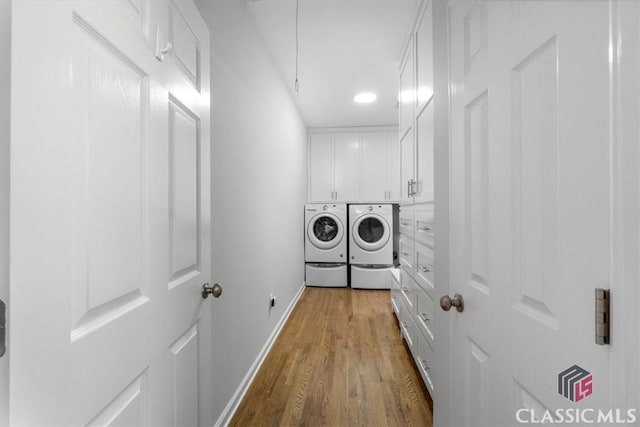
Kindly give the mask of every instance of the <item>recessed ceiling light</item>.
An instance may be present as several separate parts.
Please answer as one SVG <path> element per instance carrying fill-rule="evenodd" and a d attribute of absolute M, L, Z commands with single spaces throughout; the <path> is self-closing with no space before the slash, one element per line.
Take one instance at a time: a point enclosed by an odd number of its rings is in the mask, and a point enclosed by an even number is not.
<path fill-rule="evenodd" d="M 354 97 L 354 101 L 357 103 L 361 103 L 363 104 L 370 103 L 374 102 L 377 98 L 375 94 L 367 92 L 362 93 L 358 94 Z"/>

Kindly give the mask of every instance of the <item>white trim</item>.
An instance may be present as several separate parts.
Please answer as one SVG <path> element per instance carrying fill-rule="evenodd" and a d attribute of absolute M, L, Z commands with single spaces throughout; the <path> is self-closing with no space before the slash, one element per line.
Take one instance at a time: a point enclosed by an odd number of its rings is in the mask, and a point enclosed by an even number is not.
<path fill-rule="evenodd" d="M 230 422 L 247 392 L 254 379 L 285 324 L 300 298 L 306 286 L 304 282 L 294 297 L 274 330 L 264 345 L 260 352 L 231 398 L 214 425 L 214 427 L 226 427 Z"/>
<path fill-rule="evenodd" d="M 10 122 L 11 114 L 10 110 L 11 96 L 11 2 L 0 2 L 0 297 L 7 305 L 7 319 L 9 307 L 9 204 L 10 195 L 9 191 L 10 175 Z M 9 350 L 7 345 L 7 352 L 0 361 L 0 426 L 9 426 Z M 7 342 L 9 338 L 9 329 L 7 329 Z"/>

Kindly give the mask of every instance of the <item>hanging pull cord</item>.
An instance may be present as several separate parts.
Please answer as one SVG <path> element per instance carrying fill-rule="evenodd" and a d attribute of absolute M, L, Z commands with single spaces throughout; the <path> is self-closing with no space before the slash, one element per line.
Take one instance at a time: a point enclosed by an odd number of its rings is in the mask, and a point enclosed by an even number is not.
<path fill-rule="evenodd" d="M 299 10 L 299 0 L 296 0 L 296 5 L 295 28 L 295 43 L 296 47 L 295 54 L 295 76 L 294 89 L 298 97 L 299 95 L 299 86 L 298 73 L 299 51 L 299 39 L 298 32 Z"/>

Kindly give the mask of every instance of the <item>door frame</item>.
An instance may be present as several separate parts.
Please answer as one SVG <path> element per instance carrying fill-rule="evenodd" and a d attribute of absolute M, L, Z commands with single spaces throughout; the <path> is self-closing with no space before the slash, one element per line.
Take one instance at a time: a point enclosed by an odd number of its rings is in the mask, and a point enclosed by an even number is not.
<path fill-rule="evenodd" d="M 640 29 L 637 24 L 640 17 L 640 6 L 636 1 L 622 0 L 610 0 L 611 21 L 610 40 L 612 56 L 610 76 L 610 105 L 612 113 L 610 128 L 611 136 L 611 154 L 612 188 L 611 207 L 612 211 L 611 230 L 612 269 L 611 280 L 611 368 L 612 376 L 610 380 L 613 392 L 612 401 L 613 405 L 625 405 L 639 411 L 640 392 L 637 385 L 640 381 L 640 315 L 637 308 L 640 304 L 640 270 L 638 266 L 640 258 L 640 173 L 638 167 L 640 163 L 640 127 L 637 119 L 640 114 L 640 103 L 637 96 L 640 92 Z"/>
<path fill-rule="evenodd" d="M 434 125 L 434 171 L 435 229 L 434 244 L 437 249 L 434 252 L 435 286 L 436 296 L 449 294 L 450 286 L 450 176 L 450 165 L 449 118 L 450 114 L 449 99 L 449 37 L 448 33 L 449 7 L 448 2 L 433 1 L 434 84 Z M 433 416 L 435 426 L 450 426 L 451 414 L 450 400 L 451 391 L 450 380 L 453 367 L 450 359 L 451 351 L 452 317 L 439 309 L 439 300 L 435 300 L 434 324 L 435 332 L 438 342 L 435 348 L 435 358 L 434 387 L 437 395 L 434 399 Z"/>
<path fill-rule="evenodd" d="M 7 305 L 8 311 L 9 295 L 9 194 L 10 117 L 11 93 L 10 89 L 11 77 L 11 2 L 0 2 L 0 297 Z M 0 360 L 0 426 L 8 426 L 9 380 L 9 348 L 6 353 Z M 7 337 L 8 341 L 8 330 L 6 330 Z"/>

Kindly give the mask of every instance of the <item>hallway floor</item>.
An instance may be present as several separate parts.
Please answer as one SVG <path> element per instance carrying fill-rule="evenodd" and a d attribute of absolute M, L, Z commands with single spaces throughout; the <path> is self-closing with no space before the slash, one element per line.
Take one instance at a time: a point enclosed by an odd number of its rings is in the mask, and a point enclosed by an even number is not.
<path fill-rule="evenodd" d="M 400 334 L 397 321 L 390 307 L 389 291 L 353 290 L 349 288 L 306 288 L 297 305 L 273 346 L 230 424 L 234 426 L 295 426 L 302 425 L 325 426 L 432 426 L 432 417 L 428 394 Z"/>

